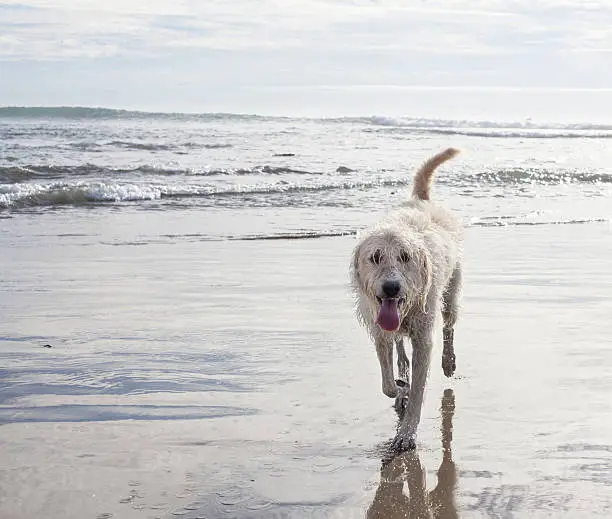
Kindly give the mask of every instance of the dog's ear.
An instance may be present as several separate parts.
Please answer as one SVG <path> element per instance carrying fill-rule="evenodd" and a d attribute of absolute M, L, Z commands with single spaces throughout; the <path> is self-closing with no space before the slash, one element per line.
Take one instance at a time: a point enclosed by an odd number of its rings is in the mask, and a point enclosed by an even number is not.
<path fill-rule="evenodd" d="M 421 269 L 423 281 L 422 290 L 419 299 L 420 306 L 423 312 L 427 314 L 427 300 L 432 284 L 432 277 L 431 262 L 427 251 L 424 250 L 420 255 L 421 257 Z"/>
<path fill-rule="evenodd" d="M 352 259 L 350 272 L 352 280 L 354 284 L 358 284 L 360 282 L 359 275 L 359 259 L 360 247 L 358 244 L 353 251 L 353 255 Z"/>

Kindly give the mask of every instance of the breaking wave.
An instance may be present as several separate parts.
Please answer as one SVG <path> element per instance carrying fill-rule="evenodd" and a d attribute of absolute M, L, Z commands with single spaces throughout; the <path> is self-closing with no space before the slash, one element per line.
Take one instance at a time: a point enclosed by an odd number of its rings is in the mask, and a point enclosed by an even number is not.
<path fill-rule="evenodd" d="M 93 175 L 104 175 L 112 171 L 111 169 L 93 165 L 88 164 L 76 166 L 36 166 L 32 165 L 20 166 L 10 166 L 0 167 L 0 182 L 11 183 L 16 183 L 36 179 L 58 179 L 68 177 L 75 177 Z"/>
<path fill-rule="evenodd" d="M 290 195 L 301 194 L 364 191 L 383 188 L 406 187 L 412 184 L 412 173 L 394 174 L 380 171 L 366 176 L 349 176 L 332 172 L 326 175 L 291 168 L 264 166 L 252 168 L 225 170 L 214 169 L 197 171 L 143 166 L 128 170 L 115 170 L 93 165 L 71 167 L 49 166 L 0 167 L 0 209 L 57 205 L 81 205 L 90 203 L 129 202 L 165 199 L 208 198 L 208 205 L 228 205 L 222 200 L 238 197 L 256 204 L 269 205 L 290 205 L 298 201 Z M 596 171 L 558 170 L 518 168 L 441 176 L 438 184 L 452 187 L 473 188 L 480 186 L 547 185 L 576 184 L 595 185 L 612 183 L 612 175 Z M 333 195 L 335 201 L 321 198 L 320 204 L 345 205 L 347 195 Z M 231 183 L 211 177 L 234 174 L 237 180 Z M 238 183 L 239 176 L 252 176 L 257 182 Z M 198 176 L 209 177 L 208 182 L 201 183 L 189 177 Z M 174 182 L 164 182 L 163 176 L 176 177 Z M 122 179 L 122 173 L 130 173 L 129 177 Z"/>
<path fill-rule="evenodd" d="M 41 165 L 9 166 L 0 166 L 0 183 L 16 183 L 34 180 L 61 179 L 76 177 L 117 178 L 123 175 L 135 174 L 157 176 L 213 177 L 218 176 L 282 176 L 288 174 L 292 175 L 338 177 L 360 172 L 343 166 L 327 172 L 315 171 L 291 167 L 263 165 L 246 168 L 239 167 L 235 168 L 170 168 L 147 164 L 129 169 L 108 167 L 91 164 L 73 166 Z M 499 170 L 484 171 L 475 173 L 462 173 L 440 176 L 436 182 L 449 185 L 484 184 L 501 186 L 519 184 L 545 184 L 552 185 L 564 183 L 604 184 L 612 183 L 612 174 L 598 171 L 571 169 L 523 168 L 508 168 Z M 412 178 L 412 172 L 407 172 L 407 176 L 399 181 L 392 178 L 383 178 L 388 175 L 383 171 L 378 171 L 374 174 L 381 176 L 386 185 L 403 185 Z M 367 187 L 368 182 L 347 182 L 343 183 L 348 187 Z M 373 185 L 380 185 L 378 181 Z"/>
<path fill-rule="evenodd" d="M 497 128 L 516 129 L 547 129 L 589 130 L 612 131 L 612 124 L 584 123 L 547 123 L 534 121 L 530 119 L 522 121 L 500 121 L 457 119 L 445 119 L 423 118 L 372 116 L 373 117 L 342 118 L 339 120 L 356 121 L 361 121 L 375 125 L 386 126 L 413 126 L 425 128 L 455 127 L 456 128 L 472 128 L 476 127 L 493 129 Z"/>
<path fill-rule="evenodd" d="M 612 131 L 606 132 L 601 132 L 589 130 L 585 131 L 568 131 L 564 130 L 558 131 L 547 129 L 531 130 L 527 131 L 519 129 L 495 130 L 460 129 L 442 128 L 432 128 L 430 129 L 414 128 L 410 130 L 417 133 L 423 133 L 445 135 L 458 135 L 472 137 L 505 138 L 540 139 L 605 139 L 612 138 Z"/>
<path fill-rule="evenodd" d="M 74 166 L 38 165 L 10 166 L 0 166 L 0 183 L 15 183 L 38 179 L 56 179 L 87 176 L 106 177 L 115 177 L 134 173 L 142 175 L 171 176 L 179 175 L 190 176 L 237 176 L 260 175 L 281 175 L 285 174 L 306 175 L 321 175 L 325 173 L 281 166 L 264 165 L 247 168 L 168 168 L 152 165 L 142 165 L 131 169 L 107 167 L 89 164 Z M 341 173 L 346 170 L 335 170 Z"/>
<path fill-rule="evenodd" d="M 191 185 L 187 184 L 167 185 L 101 182 L 84 183 L 22 184 L 8 184 L 0 185 L 0 209 L 58 205 L 82 205 L 90 203 L 129 202 L 148 200 L 194 198 L 222 198 L 238 196 L 263 195 L 280 195 L 296 193 L 312 193 L 339 190 L 364 189 L 379 187 L 404 185 L 412 181 L 407 179 L 379 179 L 372 181 L 348 181 L 332 183 L 319 183 L 305 184 L 282 182 L 272 184 L 219 186 L 209 185 Z"/>
<path fill-rule="evenodd" d="M 535 168 L 517 168 L 480 172 L 474 174 L 442 177 L 439 182 L 454 185 L 478 185 L 482 184 L 500 186 L 527 184 L 533 184 L 552 185 L 573 183 L 582 184 L 605 184 L 612 183 L 612 174 L 591 171 L 571 170 L 554 170 Z"/>
<path fill-rule="evenodd" d="M 368 118 L 345 119 L 371 126 L 364 130 L 370 132 L 388 132 L 469 136 L 473 137 L 542 139 L 557 138 L 580 138 L 603 139 L 612 138 L 612 125 L 587 123 L 553 123 L 526 121 L 520 122 L 453 120 L 413 118 L 393 118 L 376 116 Z"/>
<path fill-rule="evenodd" d="M 130 184 L 97 183 L 76 185 L 58 183 L 49 185 L 27 184 L 0 186 L 0 208 L 19 208 L 58 205 L 83 205 L 88 203 L 117 202 L 160 199 L 162 195 L 162 190 L 154 186 L 141 186 Z"/>
<path fill-rule="evenodd" d="M 212 144 L 191 142 L 187 142 L 179 144 L 148 143 L 138 142 L 122 141 L 121 140 L 108 142 L 105 146 L 111 146 L 131 150 L 158 151 L 170 151 L 184 148 L 191 149 L 195 149 L 199 148 L 204 149 L 217 149 L 230 148 L 233 146 L 228 143 L 216 143 Z"/>

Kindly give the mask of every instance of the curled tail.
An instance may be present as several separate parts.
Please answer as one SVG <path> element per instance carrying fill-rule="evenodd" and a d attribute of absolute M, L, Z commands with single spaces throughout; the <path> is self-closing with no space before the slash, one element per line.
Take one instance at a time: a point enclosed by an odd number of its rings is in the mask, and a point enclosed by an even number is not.
<path fill-rule="evenodd" d="M 416 174 L 414 178 L 413 196 L 418 199 L 423 200 L 430 200 L 430 190 L 433 179 L 434 172 L 440 165 L 456 156 L 460 151 L 452 147 L 447 149 L 435 155 L 427 160 L 421 167 Z"/>

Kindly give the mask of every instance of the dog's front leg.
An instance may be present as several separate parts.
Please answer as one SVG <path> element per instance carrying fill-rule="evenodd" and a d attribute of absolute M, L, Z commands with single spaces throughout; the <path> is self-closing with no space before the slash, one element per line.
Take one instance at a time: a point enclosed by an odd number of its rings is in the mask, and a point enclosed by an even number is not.
<path fill-rule="evenodd" d="M 429 329 L 425 330 L 420 330 L 411 335 L 412 345 L 412 359 L 413 363 L 412 380 L 408 402 L 395 439 L 392 446 L 399 451 L 407 450 L 416 448 L 416 434 L 420 419 L 425 386 L 429 369 L 432 345 L 432 330 Z"/>
<path fill-rule="evenodd" d="M 387 334 L 379 334 L 376 337 L 375 342 L 378 359 L 380 364 L 382 380 L 382 390 L 385 395 L 391 398 L 395 398 L 397 394 L 397 389 L 393 372 L 393 338 Z"/>
<path fill-rule="evenodd" d="M 397 394 L 394 406 L 401 420 L 408 399 L 410 390 L 409 371 L 410 364 L 405 351 L 404 344 L 404 336 L 399 336 L 395 339 L 397 355 L 398 379 L 396 380 L 397 390 Z"/>

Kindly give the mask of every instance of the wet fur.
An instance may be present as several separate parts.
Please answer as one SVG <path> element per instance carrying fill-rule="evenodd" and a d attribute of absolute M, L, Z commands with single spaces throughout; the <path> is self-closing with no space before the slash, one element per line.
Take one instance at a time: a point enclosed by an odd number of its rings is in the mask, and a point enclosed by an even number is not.
<path fill-rule="evenodd" d="M 456 155 L 458 150 L 450 148 L 428 159 L 415 175 L 413 197 L 360 237 L 353 253 L 351 272 L 352 284 L 355 292 L 358 318 L 368 331 L 375 344 L 381 369 L 383 394 L 396 399 L 396 408 L 400 414 L 401 419 L 394 445 L 397 450 L 415 449 L 416 433 L 420 418 L 424 389 L 429 368 L 434 328 L 442 314 L 444 343 L 442 363 L 445 376 L 451 376 L 455 369 L 455 355 L 453 345 L 453 329 L 457 318 L 461 285 L 461 251 L 462 233 L 459 221 L 447 210 L 429 200 L 433 176 L 436 168 Z M 401 300 L 405 301 L 399 307 L 400 327 L 394 332 L 384 331 L 376 322 L 380 306 L 378 298 L 384 297 L 383 283 L 390 280 L 399 282 Z M 412 344 L 412 378 L 409 382 L 409 362 L 404 350 L 404 342 L 409 339 Z M 399 384 L 394 377 L 393 362 L 393 346 L 397 347 Z M 372 258 L 379 251 L 380 262 L 376 265 Z"/>

